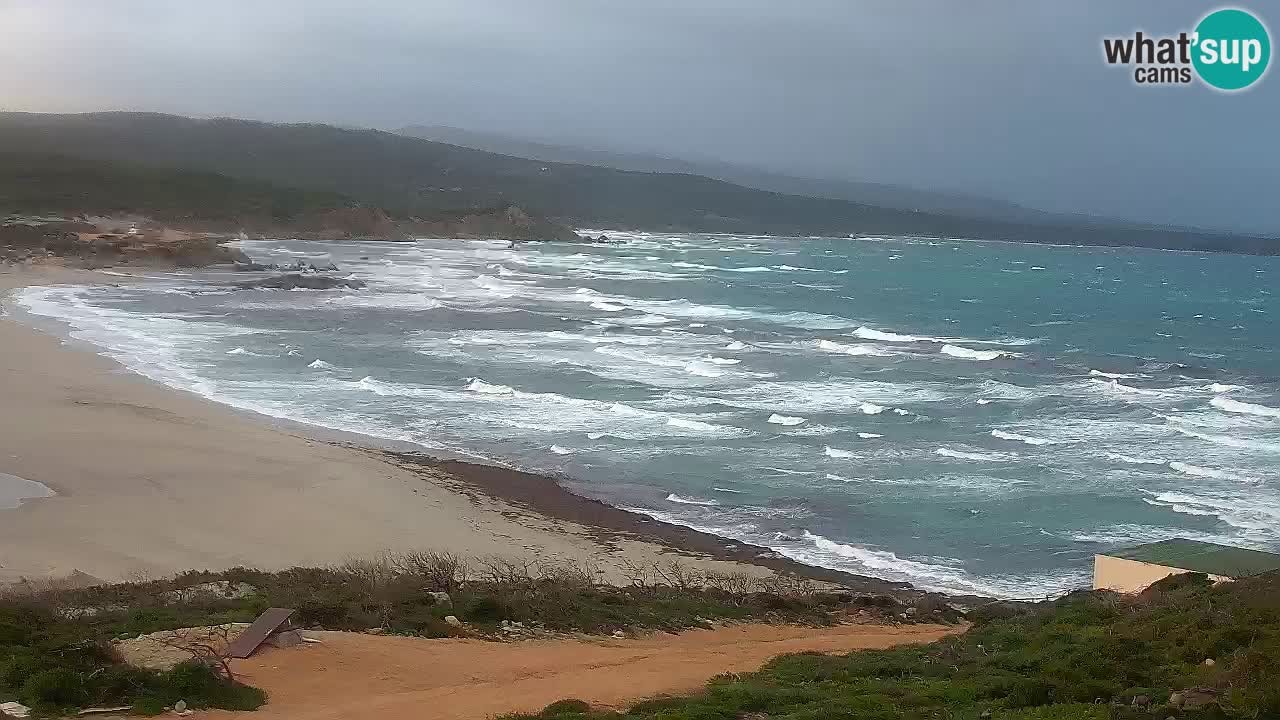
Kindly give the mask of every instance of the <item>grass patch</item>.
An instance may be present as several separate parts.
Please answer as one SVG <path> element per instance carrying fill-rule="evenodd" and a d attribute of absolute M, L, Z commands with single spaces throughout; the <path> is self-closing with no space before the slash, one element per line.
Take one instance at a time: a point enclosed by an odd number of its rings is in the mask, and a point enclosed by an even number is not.
<path fill-rule="evenodd" d="M 714 678 L 702 693 L 690 697 L 657 699 L 639 703 L 624 713 L 594 712 L 575 701 L 558 703 L 537 714 L 507 716 L 517 718 L 660 720 L 932 720 L 1105 720 L 1135 718 L 1280 718 L 1280 573 L 1215 586 L 1202 575 L 1175 575 L 1134 598 L 1103 592 L 1077 592 L 1057 602 L 1022 608 L 999 606 L 974 614 L 975 625 L 968 633 L 923 646 L 831 656 L 802 654 L 778 657 L 759 672 Z"/>

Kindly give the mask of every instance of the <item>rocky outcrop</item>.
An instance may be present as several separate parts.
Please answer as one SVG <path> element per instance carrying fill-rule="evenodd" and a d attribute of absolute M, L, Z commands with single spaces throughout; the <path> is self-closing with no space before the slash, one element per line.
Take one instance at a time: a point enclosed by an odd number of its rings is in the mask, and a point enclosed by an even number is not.
<path fill-rule="evenodd" d="M 0 225 L 0 260 L 12 262 L 39 262 L 54 257 L 82 267 L 103 267 L 118 264 L 135 264 L 149 266 L 190 268 L 231 263 L 250 260 L 237 250 L 222 246 L 221 238 L 210 236 L 192 236 L 182 233 L 147 232 L 132 234 L 81 232 L 82 224 L 75 223 L 19 224 Z"/>
<path fill-rule="evenodd" d="M 357 279 L 343 278 L 323 275 L 294 273 L 275 276 L 262 279 L 238 283 L 235 286 L 240 289 L 277 289 L 286 290 L 305 289 L 309 290 L 350 289 L 359 289 L 365 287 L 365 283 Z"/>
<path fill-rule="evenodd" d="M 291 273 L 304 273 L 337 272 L 340 268 L 331 262 L 319 266 L 299 260 L 295 263 L 282 265 L 274 263 L 265 264 L 253 262 L 235 262 L 235 271 L 242 272 L 250 272 L 273 271 Z"/>

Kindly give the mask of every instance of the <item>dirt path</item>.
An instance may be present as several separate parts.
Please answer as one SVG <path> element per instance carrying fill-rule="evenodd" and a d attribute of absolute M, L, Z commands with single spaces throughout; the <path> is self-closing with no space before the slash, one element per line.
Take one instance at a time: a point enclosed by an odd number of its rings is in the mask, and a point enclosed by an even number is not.
<path fill-rule="evenodd" d="M 716 674 L 755 670 L 775 655 L 803 651 L 836 652 L 932 641 L 961 629 L 927 625 L 907 626 L 848 625 L 831 628 L 810 628 L 750 625 L 633 639 L 553 640 L 506 644 L 473 640 L 434 640 L 329 632 L 306 633 L 323 641 L 297 648 L 265 651 L 236 665 L 245 682 L 267 690 L 271 702 L 254 716 L 254 720 L 313 720 L 378 718 L 382 720 L 478 720 L 511 711 L 535 711 L 556 700 L 575 697 L 599 705 L 615 706 L 650 696 L 695 691 Z M 236 718 L 235 713 L 201 713 L 204 718 Z"/>

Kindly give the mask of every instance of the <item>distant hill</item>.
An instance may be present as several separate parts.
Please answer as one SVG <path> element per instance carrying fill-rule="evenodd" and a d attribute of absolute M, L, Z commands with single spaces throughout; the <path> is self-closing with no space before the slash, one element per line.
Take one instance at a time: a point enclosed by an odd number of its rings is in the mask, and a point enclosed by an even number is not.
<path fill-rule="evenodd" d="M 217 173 L 228 177 L 345 196 L 398 214 L 423 215 L 519 205 L 531 214 L 578 225 L 664 230 L 813 234 L 907 234 L 1069 244 L 1153 247 L 1276 254 L 1280 244 L 1266 238 L 1130 225 L 1049 224 L 995 220 L 882 207 L 842 200 L 763 191 L 697 175 L 626 171 L 588 165 L 529 160 L 371 130 L 353 130 L 313 124 L 284 125 L 229 119 L 203 120 L 147 113 L 99 113 L 76 115 L 0 113 L 0 151 L 44 152 L 103 160 Z"/>
<path fill-rule="evenodd" d="M 382 208 L 334 192 L 289 188 L 255 180 L 234 179 L 218 173 L 154 167 L 43 153 L 0 152 L 0 215 L 137 215 L 189 230 L 244 231 L 273 234 L 294 233 L 322 239 L 363 238 L 398 239 L 427 236 L 512 238 L 517 239 L 577 239 L 571 228 L 531 217 L 515 206 L 436 211 L 413 218 L 391 214 Z"/>
<path fill-rule="evenodd" d="M 227 220 L 243 217 L 258 217 L 283 221 L 310 213 L 352 206 L 356 201 L 337 193 L 281 187 L 266 182 L 239 180 L 215 173 L 140 166 L 46 153 L 0 151 L 0 212 L 89 214 L 146 213 L 168 220 Z"/>
<path fill-rule="evenodd" d="M 931 191 L 890 184 L 794 176 L 749 166 L 708 159 L 679 159 L 652 154 L 615 151 L 536 141 L 494 133 L 481 132 L 446 126 L 411 125 L 395 131 L 403 135 L 511 156 L 549 162 L 581 164 L 640 172 L 699 175 L 729 182 L 750 188 L 786 194 L 844 200 L 885 208 L 928 212 L 1004 220 L 1039 221 L 1053 218 L 1050 214 L 1011 203 L 975 195 Z"/>

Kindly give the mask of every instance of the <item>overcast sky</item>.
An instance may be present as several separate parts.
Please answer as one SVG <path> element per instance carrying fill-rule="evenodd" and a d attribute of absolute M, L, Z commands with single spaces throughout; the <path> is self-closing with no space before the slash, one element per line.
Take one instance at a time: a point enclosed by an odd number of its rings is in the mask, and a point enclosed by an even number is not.
<path fill-rule="evenodd" d="M 1102 63 L 1101 37 L 1189 30 L 1212 5 L 1201 2 L 996 2 L 809 0 L 296 0 L 0 0 L 0 105 L 3 109 L 64 112 L 129 109 L 394 128 L 409 124 L 440 124 L 613 149 L 655 151 L 676 157 L 712 157 L 797 173 L 969 191 L 1049 209 L 1184 223 L 1280 231 L 1280 139 L 1280 78 L 1274 70 L 1249 92 L 1223 95 L 1202 86 L 1135 87 L 1130 71 Z M 1253 3 L 1265 20 L 1280 24 L 1280 6 Z"/>

